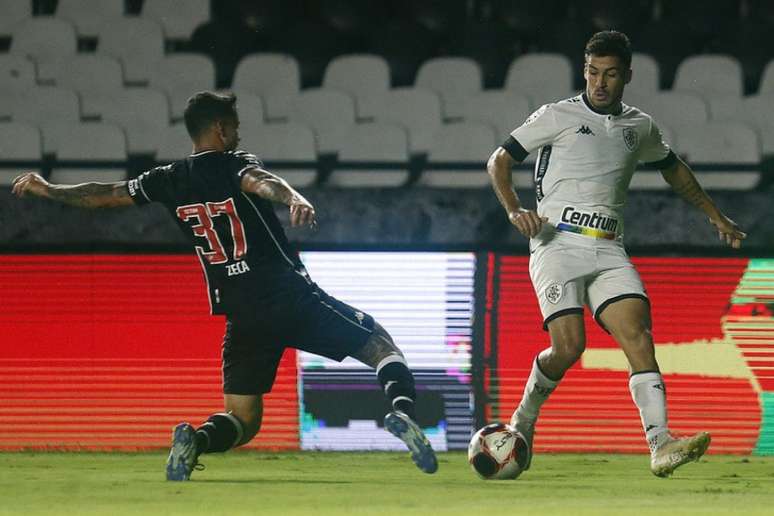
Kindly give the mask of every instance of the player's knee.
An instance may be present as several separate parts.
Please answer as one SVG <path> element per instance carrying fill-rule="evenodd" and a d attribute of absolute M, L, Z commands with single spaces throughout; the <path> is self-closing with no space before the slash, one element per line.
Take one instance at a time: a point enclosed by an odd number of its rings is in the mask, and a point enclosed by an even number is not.
<path fill-rule="evenodd" d="M 574 364 L 582 355 L 585 349 L 585 339 L 581 336 L 572 336 L 574 337 L 557 339 L 552 344 L 554 352 L 562 361 L 569 365 Z"/>

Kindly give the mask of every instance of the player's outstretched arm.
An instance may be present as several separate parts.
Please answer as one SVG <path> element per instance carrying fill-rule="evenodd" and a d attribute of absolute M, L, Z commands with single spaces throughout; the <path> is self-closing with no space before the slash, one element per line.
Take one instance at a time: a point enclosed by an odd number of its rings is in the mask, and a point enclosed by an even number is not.
<path fill-rule="evenodd" d="M 528 238 L 532 238 L 540 232 L 543 222 L 547 221 L 546 217 L 541 218 L 534 210 L 524 209 L 513 187 L 511 172 L 513 166 L 516 162 L 508 152 L 502 147 L 498 147 L 490 157 L 487 164 L 487 171 L 490 177 L 493 188 L 510 221 L 519 231 L 523 235 Z"/>
<path fill-rule="evenodd" d="M 269 201 L 282 203 L 289 206 L 291 227 L 306 225 L 314 226 L 316 222 L 316 214 L 313 205 L 283 179 L 265 170 L 258 168 L 251 168 L 242 175 L 241 187 L 242 191 L 254 194 Z"/>
<path fill-rule="evenodd" d="M 128 192 L 126 181 L 110 183 L 84 183 L 76 185 L 60 185 L 50 183 L 36 173 L 25 173 L 14 179 L 12 192 L 18 197 L 33 196 L 51 199 L 68 205 L 87 208 L 108 208 L 133 205 L 134 203 Z"/>
<path fill-rule="evenodd" d="M 678 158 L 670 168 L 661 171 L 662 176 L 675 192 L 688 202 L 703 211 L 709 218 L 709 222 L 717 228 L 719 239 L 736 249 L 740 247 L 742 241 L 747 235 L 738 226 L 735 222 L 722 213 L 698 182 L 689 166 L 682 159 Z"/>

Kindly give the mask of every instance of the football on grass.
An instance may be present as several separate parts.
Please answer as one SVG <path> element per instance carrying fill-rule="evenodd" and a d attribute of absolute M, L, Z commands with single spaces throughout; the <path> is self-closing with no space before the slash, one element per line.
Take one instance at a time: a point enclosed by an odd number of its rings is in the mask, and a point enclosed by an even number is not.
<path fill-rule="evenodd" d="M 526 439 L 514 428 L 501 423 L 494 423 L 486 426 L 477 431 L 472 437 L 468 449 L 468 456 L 472 469 L 482 478 L 486 480 L 498 480 L 515 479 L 520 475 L 526 465 L 529 451 Z"/>

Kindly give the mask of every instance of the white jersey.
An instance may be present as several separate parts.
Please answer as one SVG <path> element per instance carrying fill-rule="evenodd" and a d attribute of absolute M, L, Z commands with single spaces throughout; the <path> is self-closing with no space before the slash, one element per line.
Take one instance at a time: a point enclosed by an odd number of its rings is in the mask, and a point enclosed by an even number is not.
<path fill-rule="evenodd" d="M 594 110 L 583 94 L 559 102 L 544 105 L 536 111 L 510 135 L 529 153 L 539 149 L 534 175 L 538 204 L 537 213 L 549 220 L 533 244 L 552 239 L 556 231 L 586 236 L 589 244 L 599 239 L 622 241 L 623 235 L 623 212 L 629 184 L 637 164 L 641 162 L 659 165 L 668 162 L 672 157 L 670 147 L 664 142 L 660 131 L 650 116 L 636 108 L 623 104 L 620 114 L 604 114 Z"/>

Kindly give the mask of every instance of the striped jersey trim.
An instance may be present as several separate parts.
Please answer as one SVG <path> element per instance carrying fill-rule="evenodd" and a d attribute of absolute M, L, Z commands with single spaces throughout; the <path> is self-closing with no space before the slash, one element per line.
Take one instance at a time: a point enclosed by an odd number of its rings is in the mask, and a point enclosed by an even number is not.
<path fill-rule="evenodd" d="M 577 226 L 565 223 L 560 223 L 556 225 L 557 232 L 558 231 L 573 233 L 588 237 L 600 239 L 614 240 L 618 237 L 615 232 Z"/>

